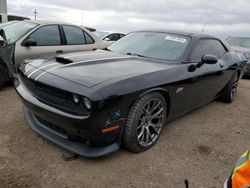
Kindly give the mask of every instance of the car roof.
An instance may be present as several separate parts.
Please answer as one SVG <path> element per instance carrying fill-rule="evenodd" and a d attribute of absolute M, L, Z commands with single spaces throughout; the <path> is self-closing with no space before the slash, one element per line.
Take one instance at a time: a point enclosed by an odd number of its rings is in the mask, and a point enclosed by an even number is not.
<path fill-rule="evenodd" d="M 177 30 L 166 30 L 162 29 L 158 30 L 155 29 L 151 30 L 141 30 L 137 32 L 158 32 L 167 33 L 180 35 L 192 37 L 203 38 L 218 38 L 216 37 L 215 36 L 204 33 L 200 32 L 202 33 L 196 32 L 187 31 Z"/>
<path fill-rule="evenodd" d="M 23 20 L 23 22 L 35 23 L 36 24 L 43 25 L 58 24 L 73 25 L 71 26 L 84 27 L 86 29 L 90 28 L 89 27 L 77 25 L 77 24 L 68 23 L 68 22 L 55 21 L 41 20 Z"/>
<path fill-rule="evenodd" d="M 49 24 L 69 24 L 69 23 L 57 21 L 53 21 L 41 20 L 24 20 L 24 22 L 27 22 L 34 23 L 42 25 Z"/>

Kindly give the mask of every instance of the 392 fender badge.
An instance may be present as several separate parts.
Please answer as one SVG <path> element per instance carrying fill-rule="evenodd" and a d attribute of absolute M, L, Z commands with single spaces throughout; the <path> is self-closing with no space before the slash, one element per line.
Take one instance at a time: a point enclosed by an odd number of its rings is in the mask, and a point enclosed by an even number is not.
<path fill-rule="evenodd" d="M 176 94 L 182 92 L 184 88 L 183 87 L 179 87 L 178 89 L 177 87 Z"/>

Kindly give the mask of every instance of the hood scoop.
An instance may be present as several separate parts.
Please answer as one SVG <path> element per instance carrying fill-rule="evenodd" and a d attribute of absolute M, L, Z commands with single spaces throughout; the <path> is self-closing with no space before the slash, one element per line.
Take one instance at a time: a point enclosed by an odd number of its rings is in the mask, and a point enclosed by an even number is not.
<path fill-rule="evenodd" d="M 64 64 L 69 64 L 73 62 L 72 60 L 66 58 L 61 56 L 57 56 L 56 59 L 57 62 Z"/>

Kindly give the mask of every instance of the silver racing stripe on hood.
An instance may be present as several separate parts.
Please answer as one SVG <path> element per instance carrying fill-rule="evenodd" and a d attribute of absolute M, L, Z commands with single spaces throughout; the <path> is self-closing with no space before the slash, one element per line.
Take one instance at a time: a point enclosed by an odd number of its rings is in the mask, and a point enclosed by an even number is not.
<path fill-rule="evenodd" d="M 49 64 L 42 66 L 38 68 L 35 68 L 37 69 L 33 71 L 26 77 L 31 78 L 29 77 L 38 71 L 43 69 L 44 68 L 49 67 L 53 65 L 58 65 L 58 63 L 53 63 Z"/>
<path fill-rule="evenodd" d="M 37 70 L 41 70 L 46 71 L 45 67 L 46 68 L 48 68 L 48 69 L 52 67 L 50 66 L 59 66 L 60 64 L 56 62 L 57 63 L 53 62 L 46 62 L 38 65 L 34 65 L 33 63 L 26 64 L 25 66 L 24 75 L 28 76 L 29 75 L 33 72 Z"/>
<path fill-rule="evenodd" d="M 126 59 L 130 57 L 125 56 L 127 57 L 123 57 L 119 56 L 121 57 L 106 58 L 94 59 L 82 61 L 72 63 L 64 65 L 56 66 L 46 70 L 46 72 L 45 71 L 36 77 L 35 80 L 36 81 L 42 76 L 46 73 L 55 69 L 65 67 L 74 65 L 79 64 L 92 62 L 106 60 L 113 60 L 122 59 Z"/>

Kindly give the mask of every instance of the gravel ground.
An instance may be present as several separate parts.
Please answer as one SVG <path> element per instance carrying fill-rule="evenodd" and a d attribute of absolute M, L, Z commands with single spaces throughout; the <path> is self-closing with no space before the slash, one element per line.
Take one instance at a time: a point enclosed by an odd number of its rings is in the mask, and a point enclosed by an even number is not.
<path fill-rule="evenodd" d="M 242 80 L 239 83 L 238 95 L 234 103 L 230 104 L 226 104 L 215 101 L 168 124 L 163 131 L 158 143 L 151 150 L 138 154 L 133 154 L 125 150 L 122 150 L 111 157 L 99 160 L 93 160 L 82 158 L 68 162 L 62 160 L 61 156 L 67 152 L 42 138 L 32 131 L 27 124 L 22 112 L 22 106 L 12 87 L 7 87 L 0 92 L 0 187 L 87 187 L 153 187 L 184 188 L 184 180 L 188 179 L 190 184 L 190 188 L 213 188 L 222 187 L 223 183 L 230 173 L 234 164 L 243 151 L 250 147 L 250 118 L 249 114 L 250 104 L 250 80 Z"/>

